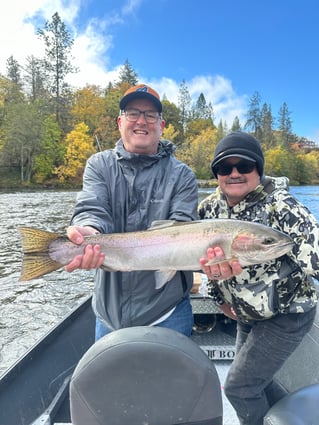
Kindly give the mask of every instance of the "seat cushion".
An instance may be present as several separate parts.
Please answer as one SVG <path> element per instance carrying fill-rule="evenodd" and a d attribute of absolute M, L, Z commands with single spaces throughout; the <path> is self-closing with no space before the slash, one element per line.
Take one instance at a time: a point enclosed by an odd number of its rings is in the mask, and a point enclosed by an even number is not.
<path fill-rule="evenodd" d="M 72 376 L 70 388 L 71 417 L 73 425 L 141 425 L 145 424 L 162 425 L 185 424 L 222 425 L 222 402 L 220 382 L 214 365 L 200 348 L 188 337 L 169 329 L 158 327 L 134 327 L 115 331 L 98 340 L 86 353 L 80 361 Z"/>
<path fill-rule="evenodd" d="M 264 425 L 319 425 L 319 383 L 317 384 L 313 384 L 302 388 L 286 396 L 275 404 L 268 412 L 264 419 Z"/>

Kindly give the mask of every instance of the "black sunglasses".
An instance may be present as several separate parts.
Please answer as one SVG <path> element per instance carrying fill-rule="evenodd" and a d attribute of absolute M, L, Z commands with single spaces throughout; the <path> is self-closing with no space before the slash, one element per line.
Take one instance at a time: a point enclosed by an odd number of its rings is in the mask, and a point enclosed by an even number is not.
<path fill-rule="evenodd" d="M 222 176 L 226 176 L 231 174 L 233 170 L 233 168 L 236 168 L 239 173 L 242 174 L 247 174 L 252 172 L 255 168 L 255 162 L 241 161 L 235 164 L 226 163 L 226 162 L 216 165 L 216 173 Z"/>

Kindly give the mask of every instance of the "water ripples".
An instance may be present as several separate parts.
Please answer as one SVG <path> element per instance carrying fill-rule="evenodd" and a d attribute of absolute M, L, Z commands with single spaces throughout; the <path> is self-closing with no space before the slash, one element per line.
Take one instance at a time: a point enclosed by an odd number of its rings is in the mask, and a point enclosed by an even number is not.
<path fill-rule="evenodd" d="M 62 269 L 30 282 L 19 282 L 22 254 L 19 234 L 17 228 L 21 226 L 30 226 L 63 233 L 68 225 L 76 199 L 76 192 L 60 191 L 45 191 L 41 192 L 28 192 L 0 193 L 1 208 L 0 213 L 0 355 L 0 375 L 31 347 L 72 309 L 93 291 L 93 272 L 79 271 L 69 274 Z M 291 192 L 312 211 L 319 221 L 319 186 L 308 186 L 306 187 L 292 187 Z M 213 189 L 200 189 L 200 199 L 211 193 Z"/>

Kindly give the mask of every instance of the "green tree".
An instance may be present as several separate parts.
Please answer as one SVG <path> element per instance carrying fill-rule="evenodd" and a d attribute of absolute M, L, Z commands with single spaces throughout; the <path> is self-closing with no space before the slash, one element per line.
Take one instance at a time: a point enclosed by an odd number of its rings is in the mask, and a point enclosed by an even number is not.
<path fill-rule="evenodd" d="M 191 97 L 187 86 L 185 81 L 184 79 L 180 85 L 178 99 L 178 106 L 180 110 L 180 120 L 182 127 L 184 133 L 187 129 L 187 126 L 191 116 Z"/>
<path fill-rule="evenodd" d="M 20 73 L 21 72 L 21 68 L 17 61 L 14 60 L 12 56 L 7 60 L 7 76 L 1 78 L 0 95 L 1 99 L 2 97 L 4 109 L 8 104 L 18 103 L 24 101 L 25 97 L 23 90 L 23 86 Z"/>
<path fill-rule="evenodd" d="M 9 80 L 16 84 L 19 90 L 23 90 L 22 89 L 21 66 L 19 65 L 18 61 L 13 58 L 13 56 L 10 56 L 7 60 L 6 65 L 7 73 L 6 73 Z"/>
<path fill-rule="evenodd" d="M 31 102 L 34 102 L 40 99 L 45 102 L 44 107 L 48 110 L 49 94 L 47 87 L 47 78 L 45 65 L 43 60 L 31 55 L 26 58 L 26 64 L 24 68 L 24 78 L 27 95 Z"/>
<path fill-rule="evenodd" d="M 224 127 L 224 125 L 222 119 L 221 119 L 217 127 L 216 137 L 218 141 L 222 139 L 222 138 L 226 136 L 227 132 L 227 131 Z"/>
<path fill-rule="evenodd" d="M 65 128 L 66 118 L 66 111 L 69 100 L 69 86 L 66 82 L 66 77 L 68 74 L 77 72 L 77 70 L 72 64 L 70 55 L 74 40 L 72 38 L 64 23 L 62 21 L 57 11 L 52 17 L 52 20 L 45 23 L 44 29 L 38 29 L 39 38 L 43 40 L 45 44 L 45 66 L 49 81 L 49 87 L 53 97 L 55 108 L 56 121 L 58 122 L 61 128 Z"/>
<path fill-rule="evenodd" d="M 105 113 L 100 119 L 97 127 L 95 133 L 95 137 L 99 140 L 99 149 L 106 149 L 113 148 L 120 136 L 117 123 L 117 118 L 119 114 L 119 102 L 125 90 L 129 87 L 128 83 L 123 83 L 120 85 L 116 85 L 114 88 L 111 84 L 108 89 L 106 93 L 105 100 Z"/>
<path fill-rule="evenodd" d="M 29 104 L 25 103 L 16 103 L 10 106 L 7 113 L 4 124 L 5 134 L 5 144 L 2 153 L 7 163 L 13 166 L 18 166 L 20 170 L 20 179 L 22 183 L 30 183 L 32 175 L 35 157 L 39 152 L 41 143 L 43 136 L 43 118 L 38 108 L 33 104 Z"/>
<path fill-rule="evenodd" d="M 138 84 L 138 75 L 129 62 L 127 58 L 125 62 L 123 65 L 120 69 L 119 74 L 119 80 L 117 84 L 118 85 L 122 85 L 123 83 L 127 83 L 129 87 L 130 86 L 134 86 Z"/>
<path fill-rule="evenodd" d="M 260 109 L 261 97 L 260 93 L 257 90 L 251 97 L 249 102 L 247 116 L 247 120 L 245 124 L 245 129 L 251 130 L 251 131 L 255 137 L 259 139 L 261 126 L 261 113 Z"/>
<path fill-rule="evenodd" d="M 205 97 L 203 93 L 200 93 L 200 94 L 194 107 L 192 113 L 191 118 L 196 120 L 198 119 L 207 120 L 211 120 L 213 123 L 213 108 L 210 102 L 207 106 Z"/>
<path fill-rule="evenodd" d="M 242 130 L 240 122 L 238 116 L 235 116 L 235 117 L 232 124 L 231 128 L 231 132 L 241 131 Z"/>
<path fill-rule="evenodd" d="M 65 152 L 65 148 L 61 141 L 61 136 L 62 132 L 57 123 L 53 118 L 49 117 L 44 120 L 43 126 L 44 124 L 43 137 L 39 149 L 39 154 L 35 156 L 34 167 L 34 181 L 37 183 L 43 183 L 54 176 L 55 168 L 61 164 L 63 160 Z"/>
<path fill-rule="evenodd" d="M 278 114 L 278 128 L 280 135 L 280 142 L 287 148 L 289 148 L 291 144 L 294 140 L 292 136 L 292 122 L 290 116 L 291 114 L 285 101 L 280 108 Z"/>
<path fill-rule="evenodd" d="M 271 110 L 271 106 L 266 103 L 264 103 L 261 110 L 260 119 L 260 139 L 259 139 L 264 148 L 265 149 L 269 149 L 273 147 L 274 147 L 273 124 L 273 119 Z"/>

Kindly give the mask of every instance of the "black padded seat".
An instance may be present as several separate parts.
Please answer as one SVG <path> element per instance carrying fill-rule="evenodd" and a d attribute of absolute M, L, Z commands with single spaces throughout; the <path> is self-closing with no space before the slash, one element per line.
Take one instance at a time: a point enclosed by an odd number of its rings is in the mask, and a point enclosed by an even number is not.
<path fill-rule="evenodd" d="M 199 347 L 188 337 L 169 329 L 158 327 L 132 327 L 113 332 L 98 340 L 82 357 L 73 374 L 70 386 L 70 399 L 72 425 L 173 425 L 177 424 L 190 425 L 222 425 L 222 399 L 220 382 L 214 364 Z"/>
<path fill-rule="evenodd" d="M 317 384 L 313 384 L 302 388 L 294 392 L 289 394 L 279 401 L 269 410 L 264 419 L 264 425 L 319 425 L 319 383 Z"/>

